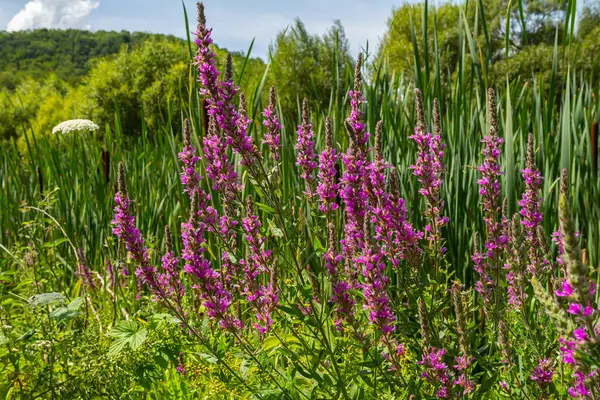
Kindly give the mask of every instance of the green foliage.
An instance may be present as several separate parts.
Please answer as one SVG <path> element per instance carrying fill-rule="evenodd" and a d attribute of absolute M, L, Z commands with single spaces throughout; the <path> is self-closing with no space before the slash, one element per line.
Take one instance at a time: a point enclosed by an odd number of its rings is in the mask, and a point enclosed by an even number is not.
<path fill-rule="evenodd" d="M 39 29 L 34 31 L 0 32 L 0 90 L 4 88 L 13 89 L 25 78 L 32 78 L 36 80 L 44 80 L 49 73 L 55 74 L 61 79 L 72 85 L 76 85 L 90 71 L 92 59 L 98 58 L 118 53 L 123 45 L 136 46 L 150 38 L 162 38 L 169 41 L 182 41 L 172 36 L 169 36 L 139 32 L 132 33 L 125 31 L 117 32 L 78 30 L 74 29 L 60 30 Z"/>
<path fill-rule="evenodd" d="M 297 19 L 294 25 L 287 30 L 279 33 L 270 49 L 271 57 L 271 67 L 274 83 L 278 90 L 278 97 L 283 109 L 283 115 L 288 118 L 298 115 L 298 111 L 304 97 L 310 99 L 315 107 L 323 110 L 327 109 L 330 102 L 338 101 L 345 95 L 344 90 L 349 82 L 346 78 L 351 77 L 352 63 L 348 41 L 340 21 L 336 21 L 326 34 L 322 37 L 308 33 L 303 22 Z"/>
<path fill-rule="evenodd" d="M 179 115 L 191 105 L 194 69 L 190 61 L 185 41 L 169 36 L 122 32 L 118 33 L 78 31 L 74 30 L 60 31 L 41 30 L 40 35 L 58 47 L 56 58 L 44 63 L 35 58 L 39 52 L 32 32 L 10 34 L 0 33 L 0 50 L 2 40 L 6 40 L 6 48 L 17 45 L 12 42 L 31 47 L 30 52 L 12 54 L 3 60 L 19 66 L 20 73 L 14 83 L 3 87 L 0 80 L 0 140 L 20 136 L 20 148 L 27 147 L 23 135 L 31 136 L 32 131 L 47 135 L 55 125 L 65 120 L 79 118 L 92 119 L 102 127 L 109 126 L 116 129 L 115 112 L 120 113 L 119 127 L 126 135 L 139 135 L 145 129 L 157 134 L 162 133 L 160 127 L 170 124 L 175 131 L 181 129 L 181 118 L 169 119 L 174 115 Z M 252 94 L 259 85 L 266 68 L 264 62 L 256 57 L 247 59 L 243 53 L 234 53 L 234 62 L 240 69 L 245 65 L 242 87 Z M 76 71 L 71 70 L 62 52 L 75 51 L 86 46 L 86 50 L 78 54 L 77 62 L 86 67 Z M 227 51 L 214 46 L 217 57 L 224 64 Z M 40 68 L 44 70 L 44 74 L 38 73 Z"/>
<path fill-rule="evenodd" d="M 121 353 L 125 346 L 129 346 L 134 351 L 138 349 L 146 340 L 148 335 L 148 331 L 135 321 L 121 321 L 109 332 L 109 336 L 116 338 L 111 345 L 108 354 L 110 357 L 115 356 Z"/>
<path fill-rule="evenodd" d="M 446 170 L 442 196 L 450 222 L 443 230 L 447 252 L 440 272 L 426 261 L 415 271 L 404 267 L 388 271 L 390 298 L 397 312 L 397 335 L 407 339 L 397 373 L 390 371 L 379 346 L 370 346 L 333 326 L 329 278 L 322 262 L 328 243 L 321 213 L 301 195 L 303 184 L 296 171 L 293 126 L 298 123 L 296 105 L 303 95 L 312 98 L 316 151 L 324 149 L 324 116 L 332 118 L 335 147 L 346 150 L 349 141 L 343 126 L 349 112 L 345 97 L 351 73 L 343 32 L 337 24 L 325 38 L 312 36 L 299 24 L 277 39 L 267 77 L 263 61 L 234 55 L 236 79 L 248 94 L 255 120 L 250 129 L 256 144 L 264 134 L 259 115 L 266 91 L 260 89 L 275 80 L 283 119 L 282 162 L 264 181 L 250 180 L 236 155 L 230 154 L 245 184 L 239 196 L 253 195 L 266 246 L 277 255 L 281 294 L 271 333 L 261 338 L 249 327 L 237 338 L 211 323 L 187 274 L 180 274 L 188 292 L 183 305 L 190 312 L 184 316 L 151 296 L 146 289 L 138 293 L 133 261 L 111 233 L 117 162 L 123 161 L 130 177 L 127 182 L 138 227 L 145 235 L 152 264 L 160 266 L 164 225 L 170 225 L 177 239 L 189 206 L 179 179 L 180 123 L 185 116 L 192 119 L 192 142 L 196 147 L 205 133 L 187 48 L 171 40 L 151 39 L 93 62 L 90 71 L 75 88 L 52 76 L 43 81 L 24 80 L 0 97 L 0 129 L 10 126 L 2 136 L 11 138 L 0 149 L 0 377 L 0 395 L 6 398 L 346 398 L 431 398 L 436 387 L 421 378 L 422 366 L 416 364 L 423 352 L 416 302 L 421 299 L 429 320 L 431 342 L 448 350 L 445 361 L 451 365 L 459 351 L 459 339 L 467 342 L 475 359 L 470 377 L 478 384 L 470 398 L 564 398 L 572 376 L 568 367 L 557 369 L 553 382 L 539 387 L 529 377 L 540 359 L 557 357 L 558 335 L 573 329 L 562 304 L 551 295 L 561 272 L 534 280 L 523 309 L 486 314 L 473 286 L 477 278 L 472 261 L 474 232 L 484 233 L 477 189 L 482 134 L 486 131 L 485 90 L 498 82 L 498 118 L 503 139 L 503 187 L 513 213 L 524 187 L 518 173 L 525 165 L 526 136 L 532 131 L 536 138 L 535 159 L 545 178 L 542 190 L 545 233 L 559 229 L 557 182 L 561 163 L 570 169 L 573 215 L 568 229 L 582 232 L 581 245 L 589 266 L 598 266 L 600 242 L 600 188 L 591 128 L 598 119 L 597 42 L 588 36 L 579 43 L 591 51 L 563 47 L 561 33 L 556 44 L 531 36 L 524 50 L 514 50 L 526 37 L 517 34 L 508 60 L 502 52 L 501 15 L 491 4 L 485 13 L 489 44 L 475 2 L 472 7 L 462 16 L 454 5 L 438 9 L 437 19 L 416 9 L 402 11 L 414 27 L 400 30 L 409 45 L 397 51 L 407 55 L 404 79 L 393 73 L 395 61 L 367 66 L 372 79 L 362 86 L 369 132 L 382 119 L 384 157 L 400 172 L 400 184 L 410 220 L 421 229 L 425 224 L 418 187 L 408 167 L 415 160 L 415 146 L 408 138 L 415 126 L 413 87 L 417 81 L 423 83 L 425 108 L 432 109 L 434 95 L 440 99 Z M 98 136 L 47 136 L 56 121 L 87 115 L 103 125 Z M 446 289 L 454 278 L 464 281 L 463 306 L 467 337 L 463 338 Z M 208 233 L 205 254 L 216 271 L 223 266 L 217 233 Z M 77 269 L 79 247 L 86 256 L 95 288 L 87 287 Z M 372 340 L 379 338 L 361 308 L 359 330 Z M 242 233 L 238 235 L 240 245 L 228 260 L 236 264 L 247 252 Z M 253 320 L 253 311 L 244 302 L 236 312 L 246 321 Z M 211 205 L 221 212 L 219 196 L 212 192 Z M 518 4 L 514 4 L 510 20 L 519 22 Z M 222 68 L 226 51 L 214 48 Z M 265 182 L 279 187 L 271 193 L 260 188 Z M 109 275 L 106 262 L 111 260 L 116 276 Z M 185 375 L 175 371 L 180 361 L 187 370 Z M 504 281 L 497 290 L 506 293 Z"/>

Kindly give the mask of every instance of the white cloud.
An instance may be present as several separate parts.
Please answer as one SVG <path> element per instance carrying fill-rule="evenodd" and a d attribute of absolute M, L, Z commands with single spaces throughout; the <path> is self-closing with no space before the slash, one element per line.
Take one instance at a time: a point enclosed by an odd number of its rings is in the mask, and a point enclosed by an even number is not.
<path fill-rule="evenodd" d="M 31 0 L 8 22 L 7 31 L 14 31 L 41 28 L 55 28 L 59 29 L 70 28 L 89 28 L 87 23 L 90 12 L 99 6 L 99 1 L 89 0 Z"/>

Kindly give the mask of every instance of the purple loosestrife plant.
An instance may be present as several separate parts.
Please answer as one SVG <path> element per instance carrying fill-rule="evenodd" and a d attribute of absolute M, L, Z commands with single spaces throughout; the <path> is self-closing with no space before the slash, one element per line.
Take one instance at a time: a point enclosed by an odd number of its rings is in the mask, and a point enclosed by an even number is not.
<path fill-rule="evenodd" d="M 361 71 L 363 59 L 362 57 L 362 53 L 359 53 L 355 66 L 354 83 L 353 90 L 350 90 L 348 94 L 350 98 L 351 110 L 351 116 L 346 120 L 350 125 L 354 134 L 355 144 L 360 151 L 365 152 L 367 143 L 369 138 L 369 134 L 366 130 L 366 125 L 363 120 L 364 114 L 361 108 L 366 101 L 363 96 L 361 91 L 362 77 Z"/>
<path fill-rule="evenodd" d="M 554 373 L 554 367 L 552 362 L 546 358 L 542 358 L 537 365 L 530 375 L 530 379 L 538 384 L 542 388 L 546 386 L 551 383 Z"/>
<path fill-rule="evenodd" d="M 538 239 L 537 230 L 542 221 L 543 217 L 540 207 L 542 203 L 542 199 L 539 193 L 543 178 L 540 173 L 535 164 L 534 143 L 533 133 L 530 133 L 528 137 L 527 156 L 526 168 L 521 171 L 525 184 L 526 188 L 522 198 L 519 203 L 521 208 L 519 212 L 522 217 L 521 222 L 524 228 L 525 238 L 529 246 L 529 272 L 534 273 L 542 267 L 544 263 L 541 256 L 540 244 Z"/>
<path fill-rule="evenodd" d="M 175 300 L 175 304 L 179 307 L 181 306 L 181 301 L 185 293 L 184 287 L 179 276 L 178 264 L 179 260 L 174 251 L 173 248 L 171 231 L 168 225 L 165 228 L 165 243 L 166 251 L 162 258 L 162 271 L 157 276 L 158 283 L 162 286 L 161 290 L 165 295 L 165 297 Z"/>
<path fill-rule="evenodd" d="M 382 138 L 383 122 L 379 121 L 376 125 L 375 135 L 374 160 L 367 165 L 368 178 L 365 183 L 365 190 L 369 196 L 370 204 L 370 211 L 374 213 L 378 212 L 385 202 L 384 198 L 386 195 L 386 171 L 391 167 L 385 160 L 383 155 Z"/>
<path fill-rule="evenodd" d="M 160 298 L 165 297 L 156 278 L 156 268 L 151 264 L 148 253 L 148 249 L 145 245 L 144 240 L 140 232 L 135 225 L 135 217 L 130 209 L 131 203 L 127 191 L 125 179 L 125 172 L 123 163 L 119 163 L 118 170 L 118 191 L 115 196 L 116 205 L 114 218 L 112 222 L 113 227 L 112 232 L 124 243 L 127 250 L 137 265 L 136 274 L 138 282 L 138 299 L 141 294 L 141 289 L 144 284 L 148 286 L 153 294 Z"/>
<path fill-rule="evenodd" d="M 207 175 L 213 182 L 213 190 L 217 191 L 223 198 L 224 201 L 231 202 L 236 196 L 242 187 L 238 180 L 238 176 L 233 166 L 227 158 L 225 142 L 219 133 L 214 117 L 210 117 L 208 132 L 203 139 L 204 149 L 204 155 L 206 162 L 206 171 Z"/>
<path fill-rule="evenodd" d="M 264 137 L 263 143 L 266 143 L 269 147 L 271 155 L 276 163 L 279 162 L 281 157 L 280 152 L 280 135 L 282 127 L 277 114 L 277 107 L 275 86 L 272 86 L 269 94 L 269 106 L 264 110 L 263 115 L 264 118 L 262 124 L 266 127 L 267 131 Z"/>
<path fill-rule="evenodd" d="M 396 329 L 395 325 L 396 319 L 392 311 L 387 292 L 389 281 L 389 277 L 385 274 L 386 268 L 382 253 L 378 247 L 376 248 L 371 243 L 367 243 L 365 251 L 361 256 L 357 257 L 357 261 L 361 269 L 362 276 L 364 281 L 362 285 L 363 293 L 366 302 L 364 306 L 369 313 L 369 321 L 379 329 L 383 336 L 389 336 Z M 369 237 L 367 232 L 364 237 Z"/>
<path fill-rule="evenodd" d="M 183 352 L 180 352 L 178 356 L 178 363 L 176 369 L 178 373 L 182 375 L 186 375 L 187 373 L 187 369 L 185 365 L 184 354 Z"/>
<path fill-rule="evenodd" d="M 302 169 L 301 177 L 305 183 L 305 194 L 308 199 L 312 199 L 315 194 L 315 175 L 314 171 L 317 165 L 316 156 L 314 149 L 313 132 L 313 127 L 310 121 L 308 101 L 305 97 L 303 101 L 302 112 L 302 123 L 298 125 L 297 136 L 297 142 L 295 147 L 298 151 L 297 161 L 296 164 Z"/>
<path fill-rule="evenodd" d="M 196 194 L 201 219 L 210 225 L 214 224 L 217 218 L 216 210 L 208 205 L 210 200 L 210 195 L 205 192 L 200 186 L 200 182 L 202 178 L 196 170 L 197 164 L 200 159 L 196 154 L 196 149 L 191 144 L 190 121 L 186 119 L 183 133 L 184 145 L 182 150 L 178 156 L 182 164 L 180 178 L 185 191 L 191 200 Z M 208 152 L 204 154 L 208 162 L 207 169 L 211 171 L 209 175 L 215 182 L 215 189 L 224 189 L 230 187 L 236 188 L 235 182 L 237 178 L 236 173 L 226 169 L 230 166 L 225 156 L 218 152 L 222 149 L 216 145 L 220 142 L 213 137 L 206 140 L 208 136 L 213 136 L 216 130 L 214 124 L 209 124 L 210 130 L 205 137 L 205 143 L 211 142 L 207 148 Z M 218 176 L 221 172 L 228 176 L 224 178 Z M 220 167 L 222 164 L 224 168 Z"/>
<path fill-rule="evenodd" d="M 252 137 L 249 128 L 253 121 L 247 115 L 245 94 L 240 93 L 239 106 L 237 114 L 236 133 L 235 135 L 229 135 L 227 141 L 228 143 L 234 150 L 236 152 L 242 156 L 242 160 L 241 164 L 247 167 L 253 176 L 258 176 L 257 164 L 260 160 L 260 154 L 257 147 L 252 142 Z"/>
<path fill-rule="evenodd" d="M 324 257 L 324 266 L 330 277 L 332 291 L 331 300 L 334 306 L 334 323 L 338 330 L 342 330 L 345 323 L 350 324 L 353 322 L 355 310 L 355 302 L 353 298 L 350 294 L 350 285 L 345 281 L 344 272 L 342 268 L 342 255 L 337 253 L 335 226 L 333 222 L 328 222 L 328 237 L 329 245 Z"/>
<path fill-rule="evenodd" d="M 422 94 L 419 89 L 415 89 L 417 116 L 417 126 L 414 134 L 409 137 L 414 140 L 418 147 L 418 154 L 416 163 L 410 166 L 421 185 L 419 192 L 427 201 L 428 207 L 425 213 L 430 222 L 425 226 L 426 237 L 434 247 L 435 257 L 441 257 L 445 251 L 441 246 L 442 237 L 440 229 L 450 221 L 448 217 L 443 216 L 444 201 L 440 197 L 440 191 L 443 180 L 444 166 L 443 167 L 444 144 L 441 138 L 441 129 L 439 125 L 439 110 L 436 106 L 438 116 L 434 118 L 437 122 L 433 134 L 426 132 L 424 117 Z"/>
<path fill-rule="evenodd" d="M 320 203 L 319 208 L 322 213 L 329 215 L 337 210 L 339 205 L 335 202 L 339 188 L 337 181 L 337 171 L 336 167 L 339 157 L 333 143 L 333 135 L 330 117 L 326 117 L 325 121 L 326 141 L 326 146 L 320 156 L 319 173 L 318 172 L 319 183 L 317 187 L 317 192 L 319 196 Z"/>
<path fill-rule="evenodd" d="M 258 154 L 257 148 L 252 144 L 251 137 L 248 135 L 246 121 L 239 122 L 240 116 L 236 110 L 233 102 L 239 89 L 235 85 L 233 81 L 233 71 L 231 54 L 227 55 L 225 75 L 222 81 L 217 80 L 220 74 L 215 65 L 215 55 L 210 47 L 213 42 L 211 35 L 213 29 L 207 29 L 203 3 L 198 3 L 198 25 L 195 42 L 198 48 L 195 59 L 199 81 L 201 85 L 200 93 L 206 96 L 208 114 L 214 117 L 217 124 L 224 132 L 226 141 L 243 159 L 242 164 L 252 169 Z"/>
<path fill-rule="evenodd" d="M 488 90 L 488 104 L 489 126 L 488 132 L 481 141 L 484 145 L 482 152 L 484 157 L 483 163 L 478 167 L 481 177 L 478 181 L 480 188 L 479 192 L 482 204 L 487 236 L 484 246 L 486 251 L 480 255 L 484 258 L 476 261 L 476 269 L 480 276 L 476 289 L 487 302 L 491 301 L 491 296 L 498 283 L 499 276 L 497 266 L 500 256 L 509 239 L 503 234 L 504 228 L 499 221 L 501 208 L 500 198 L 501 194 L 501 184 L 499 179 L 502 174 L 499 161 L 500 153 L 500 148 L 503 142 L 502 138 L 498 137 L 498 127 L 495 94 L 492 88 Z"/>
<path fill-rule="evenodd" d="M 421 375 L 421 377 L 427 380 L 436 389 L 436 398 L 443 399 L 449 398 L 452 394 L 452 382 L 451 371 L 448 366 L 444 361 L 444 356 L 446 352 L 443 348 L 430 347 L 424 352 L 421 360 L 416 363 L 419 365 L 423 365 L 424 371 Z"/>
<path fill-rule="evenodd" d="M 466 296 L 461 293 L 461 284 L 455 281 L 450 289 L 454 311 L 456 316 L 456 329 L 458 333 L 460 356 L 455 357 L 455 362 L 454 369 L 458 375 L 453 382 L 456 388 L 465 395 L 473 391 L 476 386 L 474 382 L 469 379 L 469 371 L 471 363 L 474 359 L 471 355 L 470 350 L 468 333 L 467 328 L 467 313 L 466 308 L 467 300 Z"/>
<path fill-rule="evenodd" d="M 566 170 L 562 170 L 561 191 L 559 201 L 559 216 L 560 238 L 563 248 L 562 260 L 566 269 L 566 279 L 560 284 L 560 288 L 555 291 L 555 295 L 568 301 L 566 311 L 557 304 L 554 298 L 545 291 L 534 276 L 531 280 L 538 298 L 545 308 L 546 313 L 553 319 L 562 336 L 559 340 L 560 344 L 559 349 L 564 363 L 570 365 L 574 370 L 574 384 L 567 391 L 574 397 L 586 397 L 600 389 L 597 362 L 590 362 L 589 356 L 593 354 L 597 357 L 599 339 L 597 321 L 598 314 L 597 307 L 594 303 L 595 286 L 588 278 L 588 268 L 582 257 L 581 249 L 569 203 L 567 177 Z"/>
<path fill-rule="evenodd" d="M 272 252 L 264 247 L 265 239 L 260 233 L 261 224 L 259 219 L 255 212 L 252 197 L 248 196 L 246 204 L 246 216 L 242 221 L 242 225 L 245 232 L 245 238 L 248 244 L 249 250 L 249 254 L 245 259 L 240 261 L 244 271 L 244 292 L 246 299 L 255 309 L 258 322 L 254 326 L 262 337 L 268 332 L 273 322 L 271 314 L 278 305 L 278 293 L 275 266 L 272 260 Z M 258 278 L 261 273 L 265 273 L 270 277 L 268 285 L 265 286 L 259 282 Z"/>
<path fill-rule="evenodd" d="M 200 157 L 196 155 L 196 149 L 191 143 L 191 139 L 190 122 L 188 118 L 185 121 L 183 134 L 184 146 L 178 156 L 182 164 L 181 180 L 185 192 L 190 196 L 199 189 L 199 185 L 201 178 L 196 169 L 196 165 L 200 159 Z"/>
<path fill-rule="evenodd" d="M 365 247 L 364 228 L 369 206 L 369 193 L 365 190 L 369 187 L 368 178 L 368 166 L 366 145 L 370 135 L 365 131 L 366 125 L 362 120 L 363 114 L 360 108 L 364 101 L 360 90 L 362 79 L 361 73 L 362 59 L 362 54 L 359 54 L 355 68 L 354 83 L 354 90 L 350 92 L 351 106 L 351 115 L 346 120 L 346 127 L 350 140 L 350 144 L 346 152 L 342 156 L 342 160 L 345 167 L 340 184 L 340 198 L 344 201 L 346 221 L 344 233 L 344 237 L 341 241 L 343 253 L 346 260 L 346 273 L 351 287 L 358 287 L 358 276 L 360 272 L 355 265 L 354 257 L 361 253 Z"/>
<path fill-rule="evenodd" d="M 364 246 L 364 236 L 363 227 L 368 207 L 369 196 L 365 189 L 368 177 L 367 162 L 364 151 L 360 151 L 356 142 L 356 138 L 351 126 L 347 124 L 351 139 L 350 145 L 346 153 L 342 154 L 342 160 L 345 167 L 340 184 L 340 197 L 344 201 L 346 218 L 344 237 L 341 242 L 344 254 L 347 261 L 347 265 L 350 266 L 352 258 L 361 251 Z M 352 273 L 355 277 L 357 273 Z"/>
<path fill-rule="evenodd" d="M 382 237 L 389 237 L 391 231 L 393 239 L 389 246 L 390 252 L 389 257 L 393 265 L 397 267 L 398 259 L 407 259 L 409 263 L 415 270 L 420 265 L 422 250 L 418 244 L 423 237 L 423 232 L 416 230 L 408 219 L 407 212 L 404 199 L 400 195 L 400 180 L 397 170 L 393 168 L 390 174 L 389 194 L 386 199 L 382 214 L 385 227 L 376 234 Z"/>
<path fill-rule="evenodd" d="M 213 44 L 212 36 L 212 29 L 207 29 L 204 9 L 204 5 L 200 2 L 197 3 L 198 13 L 198 22 L 195 43 L 198 49 L 195 58 L 195 62 L 198 78 L 198 82 L 201 84 L 200 93 L 208 97 L 209 107 L 212 107 L 218 97 L 218 82 L 219 72 L 216 67 L 215 62 L 216 57 L 210 46 Z"/>
<path fill-rule="evenodd" d="M 232 300 L 232 296 L 224 287 L 219 275 L 215 270 L 211 268 L 209 261 L 204 257 L 205 247 L 205 240 L 204 235 L 206 228 L 206 224 L 199 219 L 198 200 L 196 194 L 192 198 L 189 218 L 186 222 L 182 223 L 182 233 L 183 247 L 182 258 L 185 262 L 184 271 L 195 278 L 194 288 L 198 290 L 209 317 L 214 320 L 218 321 L 221 326 L 225 329 L 233 329 L 239 325 L 239 321 L 235 320 L 230 313 L 230 307 Z"/>
<path fill-rule="evenodd" d="M 526 243 L 522 237 L 521 225 L 518 214 L 515 214 L 511 223 L 508 228 L 508 233 L 509 241 L 505 249 L 507 256 L 503 267 L 506 272 L 508 303 L 509 308 L 518 309 L 523 303 L 527 297 L 524 280 L 525 270 L 525 266 L 527 262 L 526 249 Z M 486 279 L 487 275 L 479 281 Z"/>
<path fill-rule="evenodd" d="M 384 259 L 384 255 L 380 246 L 372 244 L 369 239 L 366 239 L 366 247 L 362 255 L 357 257 L 356 261 L 361 271 L 363 279 L 362 289 L 365 301 L 364 307 L 368 312 L 369 322 L 373 325 L 380 336 L 380 340 L 387 349 L 383 354 L 392 365 L 392 369 L 399 370 L 398 356 L 404 351 L 403 346 L 396 341 L 392 336 L 396 328 L 396 318 L 392 309 L 391 301 L 388 295 L 389 278 L 386 274 L 386 265 Z M 369 238 L 368 232 L 365 232 L 365 238 Z M 367 230 L 367 222 L 364 229 Z"/>
<path fill-rule="evenodd" d="M 388 189 L 385 188 L 385 178 L 383 171 L 389 167 L 384 161 L 381 153 L 380 132 L 376 129 L 375 161 L 369 165 L 370 190 L 372 198 L 371 212 L 372 216 L 372 221 L 375 225 L 375 238 L 383 244 L 383 251 L 394 267 L 398 267 L 401 260 L 408 259 L 413 268 L 419 261 L 421 250 L 418 245 L 419 240 L 422 239 L 422 233 L 415 231 L 407 218 L 407 213 L 404 201 L 400 195 L 400 187 L 398 173 L 394 167 L 390 168 Z"/>

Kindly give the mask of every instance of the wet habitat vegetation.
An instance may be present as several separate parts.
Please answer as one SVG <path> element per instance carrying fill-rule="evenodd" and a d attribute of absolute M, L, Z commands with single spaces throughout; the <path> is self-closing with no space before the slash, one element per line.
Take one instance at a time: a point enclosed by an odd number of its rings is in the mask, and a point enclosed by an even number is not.
<path fill-rule="evenodd" d="M 220 33 L 211 29 L 210 4 L 182 12 L 198 25 L 186 26 L 187 40 L 147 34 L 63 31 L 0 32 L 0 51 L 4 54 L 0 108 L 0 392 L 4 398 L 425 399 L 429 398 L 518 399 L 600 398 L 600 336 L 597 294 L 600 236 L 598 156 L 600 9 L 572 2 L 502 1 L 406 5 L 395 8 L 376 52 L 367 46 L 354 57 L 339 20 L 322 36 L 309 34 L 300 20 L 273 40 L 267 61 L 252 56 L 252 43 L 247 53 L 231 53 L 215 45 Z M 61 52 L 79 50 L 68 63 L 49 57 L 36 38 L 36 32 Z M 14 50 L 25 42 L 32 52 Z"/>

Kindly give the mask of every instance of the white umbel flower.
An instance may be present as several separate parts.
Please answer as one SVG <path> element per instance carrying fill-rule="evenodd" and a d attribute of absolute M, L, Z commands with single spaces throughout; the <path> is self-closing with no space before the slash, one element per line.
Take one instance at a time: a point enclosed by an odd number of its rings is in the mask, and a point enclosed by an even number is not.
<path fill-rule="evenodd" d="M 74 132 L 94 132 L 98 130 L 99 126 L 93 122 L 89 120 L 85 119 L 74 119 L 62 122 L 52 129 L 52 133 L 54 134 L 58 133 L 67 134 Z"/>

